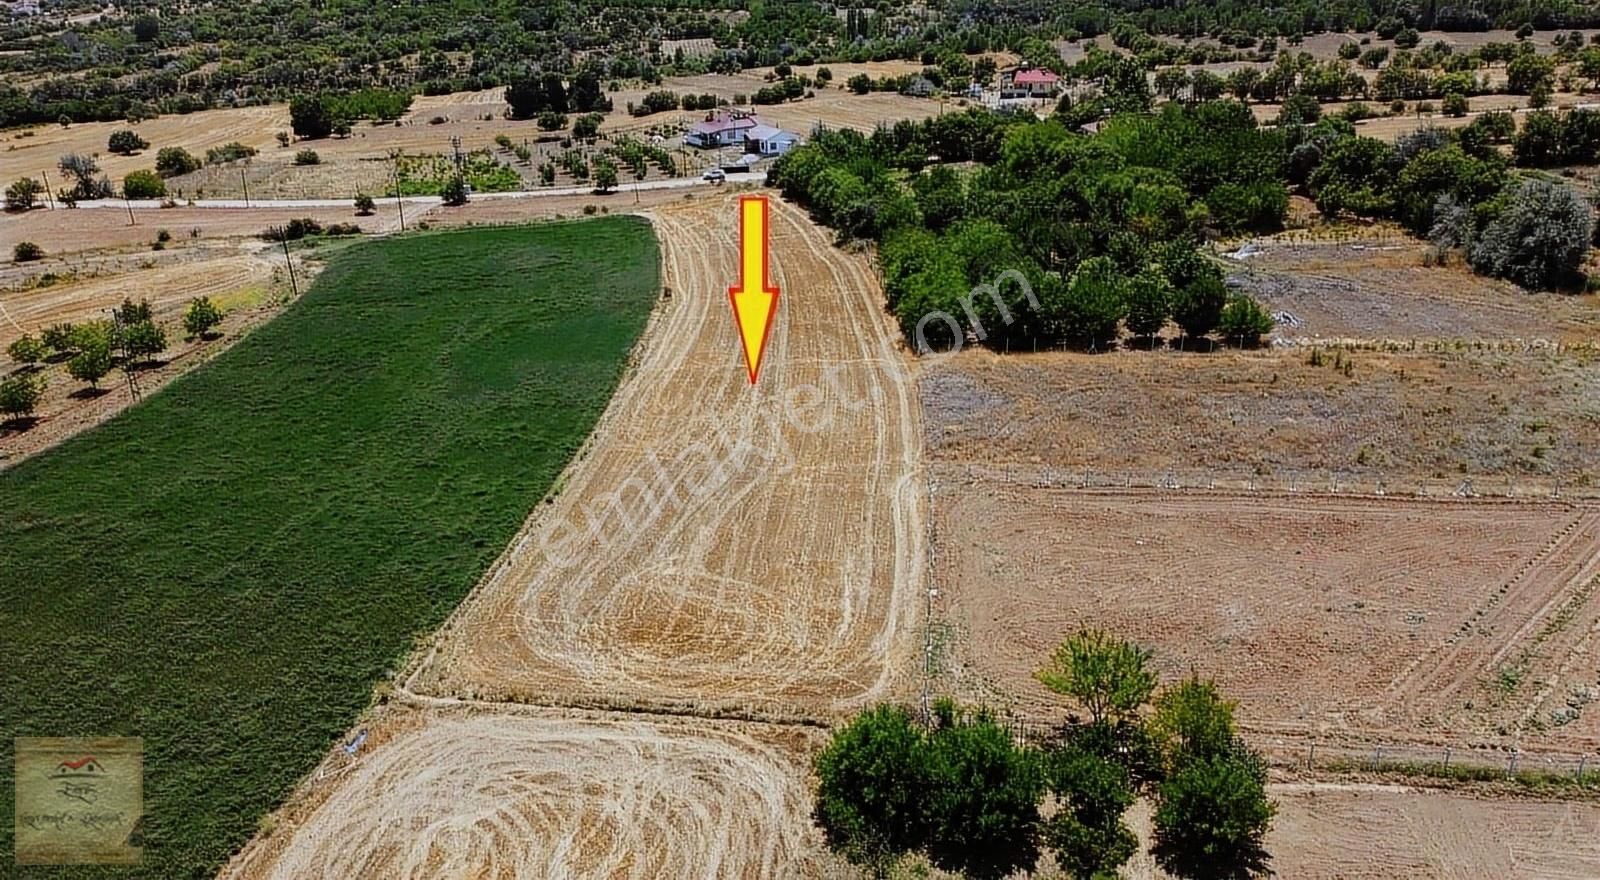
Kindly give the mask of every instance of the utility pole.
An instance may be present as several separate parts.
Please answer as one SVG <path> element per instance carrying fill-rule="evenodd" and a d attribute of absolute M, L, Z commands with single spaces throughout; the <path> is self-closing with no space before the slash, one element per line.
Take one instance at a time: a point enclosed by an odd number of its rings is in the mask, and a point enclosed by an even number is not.
<path fill-rule="evenodd" d="M 287 236 L 284 227 L 277 227 L 278 234 L 284 251 L 287 266 L 290 279 L 293 296 L 298 300 L 299 295 L 296 275 L 289 249 Z"/>
<path fill-rule="evenodd" d="M 399 215 L 400 230 L 405 232 L 405 221 L 403 207 L 403 200 L 401 194 L 401 189 L 396 165 L 392 162 L 391 167 L 391 174 L 394 185 L 396 207 Z"/>
<path fill-rule="evenodd" d="M 125 206 L 128 212 L 130 222 L 130 226 L 137 225 L 134 213 L 131 207 L 131 201 L 125 193 L 124 194 Z"/>
<path fill-rule="evenodd" d="M 245 205 L 247 209 L 250 207 L 250 198 L 248 190 L 248 182 L 245 167 L 240 167 L 241 182 L 243 190 Z"/>
<path fill-rule="evenodd" d="M 47 171 L 42 171 L 44 183 L 44 190 L 50 210 L 55 210 L 55 205 Z"/>

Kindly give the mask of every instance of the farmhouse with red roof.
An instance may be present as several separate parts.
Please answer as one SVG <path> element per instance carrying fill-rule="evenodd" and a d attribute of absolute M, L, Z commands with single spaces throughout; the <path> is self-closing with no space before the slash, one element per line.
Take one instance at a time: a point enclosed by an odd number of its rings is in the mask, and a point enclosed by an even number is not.
<path fill-rule="evenodd" d="M 1002 74 L 1002 97 L 1030 97 L 1045 98 L 1055 96 L 1060 88 L 1060 77 L 1053 72 L 1042 68 L 1028 68 L 1009 71 Z"/>

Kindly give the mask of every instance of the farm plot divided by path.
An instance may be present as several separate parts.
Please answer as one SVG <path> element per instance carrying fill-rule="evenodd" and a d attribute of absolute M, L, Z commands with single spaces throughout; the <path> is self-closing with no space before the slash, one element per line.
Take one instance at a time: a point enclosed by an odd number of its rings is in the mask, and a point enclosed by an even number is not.
<path fill-rule="evenodd" d="M 1156 648 L 1165 678 L 1199 670 L 1239 697 L 1245 725 L 1260 735 L 1336 738 L 1353 735 L 1397 741 L 1437 738 L 1460 745 L 1534 745 L 1570 752 L 1591 752 L 1600 741 L 1600 712 L 1568 712 L 1568 695 L 1593 692 L 1600 674 L 1593 659 L 1600 630 L 1600 509 L 1584 504 L 1196 494 L 1106 493 L 1003 483 L 964 484 L 961 469 L 949 467 L 936 479 L 936 543 L 942 612 L 970 648 L 949 663 L 965 688 L 997 691 L 1024 711 L 1049 715 L 1062 707 L 1030 676 L 1061 637 L 1088 620 Z"/>
<path fill-rule="evenodd" d="M 672 300 L 663 308 L 636 371 L 613 400 L 595 444 L 574 468 L 555 504 L 539 512 L 517 545 L 447 632 L 436 658 L 414 684 L 428 693 L 562 705 L 733 713 L 767 717 L 834 715 L 896 693 L 916 642 L 923 522 L 916 466 L 920 437 L 914 391 L 879 313 L 880 293 L 867 261 L 842 254 L 795 210 L 774 201 L 772 215 L 773 274 L 782 294 L 760 382 L 747 385 L 725 291 L 738 273 L 733 199 L 660 210 L 655 218 Z"/>
<path fill-rule="evenodd" d="M 920 429 L 912 384 L 879 310 L 880 293 L 865 259 L 843 254 L 791 207 L 772 204 L 773 280 L 784 291 L 758 386 L 747 384 L 725 292 L 738 271 L 733 198 L 664 207 L 654 214 L 670 300 L 660 306 L 636 364 L 551 503 L 542 505 L 400 692 L 404 709 L 380 711 L 365 751 L 353 763 L 336 750 L 278 818 L 280 824 L 237 857 L 223 876 L 544 877 L 820 876 L 838 873 L 810 821 L 809 760 L 826 735 L 813 726 L 585 711 L 577 707 L 827 720 L 873 700 L 911 696 L 921 625 L 925 488 L 917 464 Z"/>

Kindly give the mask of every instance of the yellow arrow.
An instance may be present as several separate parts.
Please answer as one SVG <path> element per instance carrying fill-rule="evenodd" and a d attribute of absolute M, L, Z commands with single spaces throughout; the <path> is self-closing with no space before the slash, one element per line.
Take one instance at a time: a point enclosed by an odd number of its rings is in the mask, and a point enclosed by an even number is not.
<path fill-rule="evenodd" d="M 741 267 L 741 277 L 738 285 L 729 288 L 729 295 L 739 332 L 751 383 L 755 384 L 775 314 L 779 290 L 770 281 L 768 275 L 768 239 L 769 205 L 765 196 L 741 196 L 739 204 Z"/>

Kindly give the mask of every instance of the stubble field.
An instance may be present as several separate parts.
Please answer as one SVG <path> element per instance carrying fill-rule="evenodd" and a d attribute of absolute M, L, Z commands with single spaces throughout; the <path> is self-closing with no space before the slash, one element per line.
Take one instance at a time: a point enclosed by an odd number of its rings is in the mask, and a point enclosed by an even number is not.
<path fill-rule="evenodd" d="M 662 309 L 636 373 L 614 398 L 597 442 L 572 469 L 562 494 L 541 514 L 444 636 L 437 658 L 417 679 L 428 692 L 575 705 L 668 708 L 768 716 L 835 714 L 906 691 L 903 679 L 917 618 L 916 586 L 920 581 L 923 494 L 917 487 L 918 424 L 915 395 L 877 307 L 878 288 L 865 261 L 839 253 L 799 212 L 777 202 L 772 206 L 773 279 L 782 292 L 761 378 L 753 388 L 746 380 L 724 291 L 737 274 L 733 199 L 706 199 L 654 212 L 672 301 Z"/>

